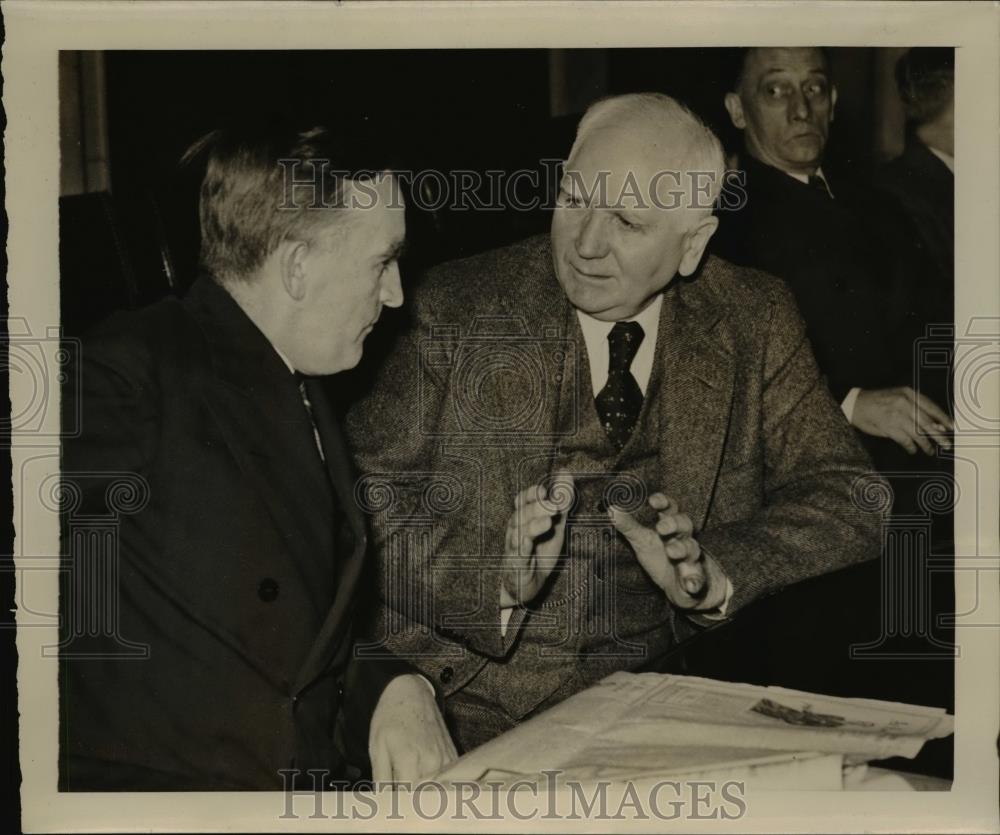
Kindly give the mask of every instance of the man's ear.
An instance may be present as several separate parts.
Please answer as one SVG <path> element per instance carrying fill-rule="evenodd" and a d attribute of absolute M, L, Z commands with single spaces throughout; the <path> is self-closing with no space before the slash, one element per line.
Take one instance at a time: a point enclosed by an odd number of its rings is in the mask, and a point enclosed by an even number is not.
<path fill-rule="evenodd" d="M 837 101 L 838 95 L 836 85 L 833 85 L 831 89 L 831 98 L 830 115 L 829 119 L 831 123 L 833 122 L 835 113 L 835 109 Z"/>
<path fill-rule="evenodd" d="M 684 276 L 689 276 L 695 271 L 701 259 L 708 242 L 718 227 L 719 219 L 713 214 L 700 219 L 685 233 L 682 243 L 683 250 L 678 272 Z"/>
<path fill-rule="evenodd" d="M 734 126 L 739 129 L 744 129 L 746 126 L 746 122 L 741 99 L 739 94 L 735 92 L 728 92 L 724 98 L 724 103 L 727 111 Z"/>
<path fill-rule="evenodd" d="M 307 274 L 306 258 L 309 252 L 309 243 L 299 240 L 286 240 L 279 245 L 278 256 L 282 284 L 287 294 L 296 301 L 301 301 L 306 294 Z"/>

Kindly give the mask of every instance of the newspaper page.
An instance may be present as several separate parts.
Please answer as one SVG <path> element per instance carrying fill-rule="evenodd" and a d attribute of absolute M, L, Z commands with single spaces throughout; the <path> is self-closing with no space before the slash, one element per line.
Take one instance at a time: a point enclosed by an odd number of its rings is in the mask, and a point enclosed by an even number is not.
<path fill-rule="evenodd" d="M 747 773 L 782 764 L 789 774 L 801 773 L 806 762 L 827 756 L 836 766 L 895 756 L 914 758 L 926 741 L 953 733 L 953 718 L 942 709 L 860 699 L 844 699 L 796 691 L 676 675 L 617 673 L 460 759 L 442 775 L 443 779 L 481 779 L 499 770 L 516 774 L 538 774 L 546 768 L 558 768 L 587 779 L 622 777 Z"/>

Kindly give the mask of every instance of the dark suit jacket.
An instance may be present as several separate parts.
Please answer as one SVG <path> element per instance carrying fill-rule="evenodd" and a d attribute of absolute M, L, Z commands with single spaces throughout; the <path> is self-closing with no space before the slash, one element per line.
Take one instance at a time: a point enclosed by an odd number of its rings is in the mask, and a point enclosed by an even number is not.
<path fill-rule="evenodd" d="M 826 375 L 831 392 L 840 403 L 852 387 L 877 388 L 901 384 L 910 377 L 900 365 L 906 352 L 893 349 L 901 340 L 899 333 L 915 265 L 904 239 L 906 230 L 887 199 L 878 200 L 873 190 L 862 190 L 843 178 L 828 177 L 835 199 L 745 154 L 742 162 L 745 173 L 745 200 L 730 199 L 729 207 L 719 211 L 720 224 L 709 250 L 735 263 L 763 270 L 786 281 L 801 311 L 821 371 Z"/>
<path fill-rule="evenodd" d="M 555 278 L 548 235 L 434 269 L 408 297 L 414 325 L 402 335 L 369 395 L 353 408 L 346 425 L 359 467 L 369 482 L 384 596 L 384 632 L 392 649 L 426 671 L 448 701 L 489 663 L 502 679 L 504 660 L 517 655 L 524 611 L 516 611 L 503 638 L 499 628 L 500 565 L 507 520 L 517 491 L 550 475 L 576 410 L 594 409 L 583 339 L 574 313 Z M 702 547 L 719 561 L 733 582 L 732 613 L 753 599 L 804 578 L 879 555 L 878 515 L 852 499 L 852 486 L 870 465 L 820 377 L 795 306 L 781 281 L 710 257 L 694 281 L 676 281 L 665 294 L 653 373 L 659 380 L 658 482 L 647 487 L 670 494 L 693 519 Z M 636 634 L 661 621 L 665 598 L 654 608 L 618 602 L 619 634 Z M 634 657 L 598 658 L 601 674 L 636 664 Z M 619 574 L 643 574 L 633 555 Z M 509 423 L 489 425 L 486 414 L 510 415 Z M 672 644 L 673 634 L 658 637 L 660 649 Z"/>
<path fill-rule="evenodd" d="M 64 516 L 64 552 L 69 565 L 61 603 L 64 619 L 61 673 L 60 787 L 65 790 L 274 789 L 283 785 L 279 769 L 328 769 L 334 778 L 346 773 L 345 749 L 363 761 L 370 715 L 386 681 L 401 668 L 391 662 L 351 663 L 351 628 L 367 546 L 365 524 L 353 501 L 350 463 L 329 404 L 315 394 L 313 409 L 326 456 L 324 467 L 296 381 L 269 343 L 224 290 L 203 276 L 183 301 L 167 300 L 136 313 L 116 315 L 82 346 L 81 390 L 66 386 L 64 407 L 77 413 L 83 434 L 64 443 L 63 480 L 71 500 Z M 107 572 L 109 593 L 92 600 L 88 585 L 99 569 Z M 107 540 L 87 539 L 97 519 L 112 532 Z"/>
<path fill-rule="evenodd" d="M 911 138 L 907 143 L 903 154 L 885 165 L 876 174 L 874 185 L 893 198 L 912 221 L 917 234 L 915 243 L 922 256 L 933 263 L 938 277 L 950 289 L 954 279 L 954 176 L 947 166 L 916 138 Z"/>
<path fill-rule="evenodd" d="M 906 325 L 910 341 L 925 338 L 932 328 L 940 329 L 941 334 L 954 322 L 954 176 L 944 163 L 916 138 L 910 138 L 903 154 L 884 166 L 876 174 L 874 185 L 893 202 L 907 218 L 912 228 L 912 241 L 925 267 L 923 271 L 914 274 L 909 286 L 911 292 Z M 947 377 L 947 368 L 924 366 L 920 368 L 919 387 L 946 410 L 950 405 L 950 388 Z M 938 353 L 942 344 L 950 341 L 946 338 L 935 340 Z"/>

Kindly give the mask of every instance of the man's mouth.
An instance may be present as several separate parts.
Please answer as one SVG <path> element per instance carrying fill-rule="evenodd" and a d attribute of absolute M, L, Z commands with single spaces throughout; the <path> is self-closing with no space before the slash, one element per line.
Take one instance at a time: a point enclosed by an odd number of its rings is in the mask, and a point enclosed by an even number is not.
<path fill-rule="evenodd" d="M 572 262 L 570 262 L 570 266 L 578 275 L 587 279 L 597 281 L 606 280 L 610 278 L 609 274 L 594 272 L 582 269 Z"/>

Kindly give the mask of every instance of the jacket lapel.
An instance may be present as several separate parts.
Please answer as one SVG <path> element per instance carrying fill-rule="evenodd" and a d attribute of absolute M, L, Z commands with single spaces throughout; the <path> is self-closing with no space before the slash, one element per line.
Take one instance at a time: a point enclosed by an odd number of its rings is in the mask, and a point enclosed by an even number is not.
<path fill-rule="evenodd" d="M 210 279 L 202 278 L 195 284 L 185 302 L 204 332 L 215 377 L 207 381 L 202 394 L 243 474 L 261 498 L 290 553 L 302 581 L 320 611 L 326 611 L 334 580 L 330 558 L 322 553 L 330 547 L 331 492 L 315 444 L 312 428 L 293 376 L 267 340 L 239 308 L 233 299 Z"/>
<path fill-rule="evenodd" d="M 660 468 L 663 475 L 665 492 L 677 500 L 681 510 L 690 515 L 697 530 L 703 526 L 716 480 L 729 422 L 733 393 L 733 361 L 716 328 L 722 314 L 716 305 L 698 302 L 698 293 L 685 293 L 685 286 L 680 283 L 665 294 L 658 336 L 657 357 L 653 378 L 660 389 L 657 394 L 660 410 Z"/>
<path fill-rule="evenodd" d="M 323 448 L 327 473 L 343 517 L 343 523 L 349 527 L 353 535 L 353 546 L 349 554 L 338 554 L 337 586 L 333 603 L 298 675 L 295 686 L 296 691 L 303 689 L 323 671 L 337 650 L 336 635 L 349 635 L 343 624 L 351 613 L 351 605 L 364 562 L 367 546 L 365 522 L 354 496 L 353 466 L 339 424 L 327 396 L 324 383 L 316 379 L 308 388 L 314 418 Z"/>
<path fill-rule="evenodd" d="M 582 408 L 588 406 L 590 397 L 586 350 L 574 311 L 557 280 L 553 266 L 549 235 L 539 238 L 538 250 L 528 264 L 521 281 L 513 285 L 525 288 L 517 294 L 506 294 L 501 297 L 505 315 L 526 323 L 529 337 L 545 354 L 542 358 L 547 375 L 540 389 L 542 400 L 535 431 L 517 434 L 512 443 L 524 442 L 523 455 L 502 455 L 508 469 L 509 483 L 523 488 L 550 476 L 563 437 L 576 434 L 581 426 Z M 513 467 L 528 459 L 536 465 L 515 475 Z M 523 396 L 523 393 L 507 392 L 508 396 Z"/>

